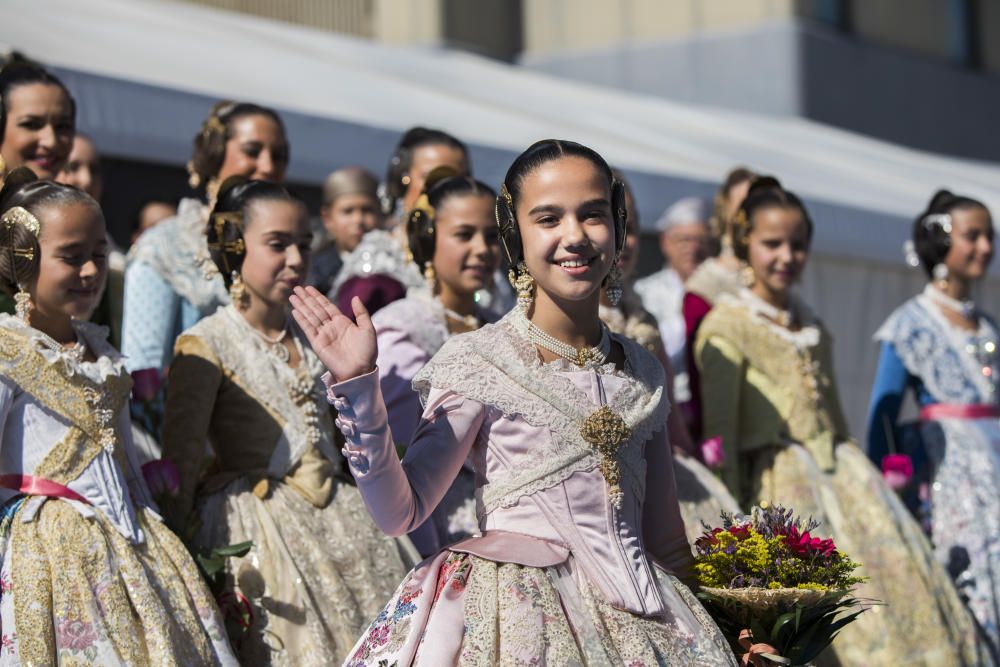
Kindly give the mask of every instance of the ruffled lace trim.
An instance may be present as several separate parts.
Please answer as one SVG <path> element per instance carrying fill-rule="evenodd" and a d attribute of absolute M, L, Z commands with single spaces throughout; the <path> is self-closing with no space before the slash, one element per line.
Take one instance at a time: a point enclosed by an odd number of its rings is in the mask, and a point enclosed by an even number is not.
<path fill-rule="evenodd" d="M 331 290 L 331 294 L 336 294 L 347 280 L 354 277 L 363 277 L 381 274 L 390 276 L 408 288 L 427 288 L 416 263 L 408 260 L 401 244 L 391 233 L 383 230 L 374 230 L 365 234 L 358 246 L 346 257 Z"/>
<path fill-rule="evenodd" d="M 124 374 L 124 365 L 120 353 L 107 341 L 108 333 L 107 327 L 80 320 L 73 320 L 72 325 L 79 338 L 83 340 L 96 358 L 94 362 L 75 360 L 73 355 L 46 334 L 34 328 L 10 314 L 2 313 L 0 317 L 0 326 L 25 337 L 35 351 L 39 352 L 46 361 L 52 364 L 61 364 L 67 375 L 71 376 L 78 373 L 96 383 L 100 384 L 110 377 L 117 377 Z"/>
<path fill-rule="evenodd" d="M 522 497 L 556 485 L 576 472 L 591 470 L 599 466 L 599 456 L 580 434 L 581 425 L 595 409 L 592 401 L 565 376 L 562 364 L 543 364 L 525 334 L 526 321 L 521 311 L 513 311 L 497 323 L 485 326 L 476 332 L 451 338 L 415 378 L 413 385 L 425 402 L 431 387 L 447 390 L 493 407 L 508 417 L 517 417 L 534 426 L 548 429 L 552 437 L 529 450 L 529 458 L 505 476 L 494 476 L 481 490 L 485 511 L 512 506 Z M 625 385 L 611 397 L 608 405 L 631 428 L 631 437 L 618 450 L 624 480 L 629 480 L 637 498 L 645 497 L 644 446 L 654 432 L 664 426 L 669 405 L 662 393 L 665 377 L 660 363 L 630 339 L 612 335 L 625 351 L 626 363 L 624 372 L 607 366 L 585 371 L 575 368 L 566 370 L 620 376 Z"/>
<path fill-rule="evenodd" d="M 983 376 L 982 369 L 963 348 L 978 337 L 1000 343 L 1000 333 L 991 319 L 981 315 L 979 331 L 975 333 L 958 330 L 936 311 L 936 306 L 922 295 L 909 300 L 893 313 L 874 335 L 876 341 L 891 343 L 909 373 L 919 378 L 933 397 L 940 402 L 968 404 L 992 402 L 995 392 L 990 388 L 1000 389 L 1000 368 L 993 368 L 993 378 Z"/>
<path fill-rule="evenodd" d="M 278 476 L 284 475 L 299 459 L 314 441 L 310 436 L 310 416 L 306 406 L 295 402 L 287 388 L 302 379 L 302 374 L 307 375 L 313 385 L 310 392 L 317 410 L 313 414 L 319 419 L 318 430 L 319 440 L 316 446 L 331 460 L 338 462 L 331 438 L 333 427 L 329 412 L 325 388 L 320 378 L 325 369 L 318 357 L 294 326 L 292 333 L 299 338 L 304 357 L 299 368 L 294 369 L 276 359 L 258 336 L 250 335 L 242 323 L 242 316 L 230 305 L 219 310 L 216 314 L 202 320 L 184 334 L 202 339 L 213 350 L 222 366 L 236 377 L 241 387 L 250 393 L 280 419 L 283 427 L 283 437 L 288 443 L 288 448 L 277 447 L 270 464 L 270 472 Z"/>
<path fill-rule="evenodd" d="M 749 293 L 742 291 L 736 295 L 726 294 L 721 296 L 718 302 L 735 305 L 744 309 L 752 316 L 755 321 L 765 326 L 770 332 L 786 341 L 796 348 L 802 350 L 813 348 L 819 345 L 822 335 L 818 320 L 813 312 L 803 301 L 792 295 L 790 299 L 790 311 L 794 313 L 800 326 L 798 330 L 792 330 L 773 321 L 765 313 L 755 302 L 756 297 Z"/>

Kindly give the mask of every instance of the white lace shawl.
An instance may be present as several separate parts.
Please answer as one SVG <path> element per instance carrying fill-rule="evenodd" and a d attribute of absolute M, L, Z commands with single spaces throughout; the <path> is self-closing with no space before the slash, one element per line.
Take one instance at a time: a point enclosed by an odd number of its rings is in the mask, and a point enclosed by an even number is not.
<path fill-rule="evenodd" d="M 380 309 L 372 317 L 372 322 L 378 332 L 386 327 L 406 332 L 410 340 L 431 358 L 452 335 L 447 326 L 445 311 L 441 303 L 428 292 L 427 288 L 410 288 L 407 293 L 407 297 L 393 302 Z M 477 308 L 477 316 L 484 322 L 494 322 L 497 318 L 492 312 Z"/>
<path fill-rule="evenodd" d="M 416 264 L 407 258 L 405 250 L 398 239 L 390 232 L 382 230 L 373 230 L 364 235 L 357 247 L 347 255 L 331 289 L 331 295 L 336 295 L 347 280 L 353 277 L 363 277 L 381 274 L 389 276 L 397 280 L 406 288 L 416 288 L 425 287 L 425 283 Z"/>
<path fill-rule="evenodd" d="M 526 320 L 521 310 L 514 310 L 497 323 L 486 325 L 477 331 L 452 337 L 414 379 L 413 385 L 425 402 L 431 387 L 445 389 L 499 410 L 505 416 L 519 418 L 531 425 L 548 429 L 551 437 L 530 448 L 527 460 L 517 462 L 517 467 L 502 476 L 494 475 L 480 491 L 485 512 L 514 505 L 520 498 L 558 484 L 576 472 L 592 470 L 600 464 L 599 454 L 580 435 L 581 424 L 597 409 L 590 399 L 558 371 L 570 369 L 579 370 L 564 363 L 543 364 L 526 336 Z M 663 393 L 665 375 L 661 364 L 635 342 L 613 333 L 611 337 L 623 346 L 626 358 L 625 372 L 618 372 L 611 363 L 596 369 L 601 375 L 616 375 L 624 380 L 624 387 L 613 396 L 608 405 L 631 428 L 631 437 L 618 450 L 623 487 L 627 479 L 639 500 L 645 496 L 645 444 L 656 431 L 664 426 L 669 405 Z"/>
<path fill-rule="evenodd" d="M 205 233 L 208 210 L 203 203 L 194 199 L 181 199 L 176 217 L 161 222 L 143 234 L 128 253 L 128 263 L 139 262 L 147 264 L 169 284 L 173 290 L 205 314 L 211 314 L 217 306 L 229 303 L 228 295 L 221 277 L 209 258 Z M 206 269 L 210 276 L 206 278 Z"/>
<path fill-rule="evenodd" d="M 243 317 L 231 305 L 219 309 L 215 314 L 202 320 L 184 334 L 201 338 L 217 356 L 222 366 L 233 375 L 241 387 L 266 406 L 272 415 L 281 420 L 283 432 L 271 456 L 267 472 L 274 478 L 282 478 L 298 461 L 310 445 L 308 416 L 302 406 L 295 402 L 287 387 L 297 380 L 297 371 L 274 357 L 259 336 L 253 335 Z M 304 356 L 301 369 L 313 380 L 312 395 L 317 409 L 319 437 L 318 449 L 333 462 L 338 463 L 341 459 L 334 450 L 332 439 L 332 424 L 324 386 L 320 378 L 326 369 L 298 330 L 293 327 L 292 334 L 299 338 Z"/>
<path fill-rule="evenodd" d="M 919 378 L 935 400 L 946 403 L 971 404 L 994 402 L 1000 368 L 993 368 L 993 376 L 989 379 L 982 374 L 982 367 L 964 348 L 977 339 L 988 339 L 1000 345 L 1000 334 L 995 323 L 985 315 L 980 316 L 979 332 L 962 331 L 948 322 L 928 298 L 921 295 L 911 299 L 897 309 L 878 330 L 874 337 L 876 341 L 891 343 L 909 373 Z"/>

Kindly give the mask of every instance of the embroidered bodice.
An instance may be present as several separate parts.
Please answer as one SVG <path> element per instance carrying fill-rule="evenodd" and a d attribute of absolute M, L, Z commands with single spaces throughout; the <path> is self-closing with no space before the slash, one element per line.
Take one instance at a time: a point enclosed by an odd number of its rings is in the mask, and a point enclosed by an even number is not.
<path fill-rule="evenodd" d="M 661 364 L 633 341 L 614 335 L 613 340 L 625 350 L 626 363 L 623 372 L 610 365 L 580 368 L 563 361 L 543 365 L 526 335 L 524 315 L 515 310 L 497 323 L 450 339 L 413 382 L 424 399 L 424 414 L 401 464 L 387 436 L 386 416 L 375 373 L 330 386 L 329 393 L 348 444 L 345 450 L 361 491 L 378 525 L 391 534 L 401 534 L 420 524 L 433 509 L 469 455 L 476 471 L 478 511 L 483 534 L 452 547 L 498 561 L 543 567 L 563 563 L 571 554 L 586 578 L 612 605 L 649 616 L 663 612 L 650 558 L 683 574 L 691 555 L 679 513 L 669 451 L 663 429 L 668 405 L 662 395 L 664 376 Z M 603 435 L 618 428 L 612 467 L 585 424 Z M 621 471 L 617 484 L 608 475 L 612 468 Z"/>
<path fill-rule="evenodd" d="M 134 542 L 142 541 L 134 503 L 153 508 L 132 444 L 127 401 L 132 384 L 119 355 L 107 341 L 107 328 L 80 321 L 72 322 L 78 337 L 97 358 L 94 362 L 83 361 L 41 332 L 6 314 L 0 314 L 0 474 L 34 475 L 66 486 L 87 500 L 89 505 L 62 498 L 88 517 L 99 511 L 120 534 Z M 22 517 L 31 521 L 46 497 L 32 497 Z M 17 494 L 16 490 L 0 488 L 0 504 Z"/>
<path fill-rule="evenodd" d="M 248 476 L 255 482 L 271 479 L 288 481 L 312 503 L 322 506 L 329 499 L 330 479 L 342 460 L 333 443 L 333 424 L 320 376 L 325 368 L 298 332 L 302 362 L 294 369 L 275 355 L 231 304 L 202 320 L 178 339 L 168 382 L 167 415 L 163 437 L 164 457 L 176 462 L 181 472 L 182 507 L 191 505 L 207 440 L 217 458 L 207 485 L 216 490 L 237 477 Z"/>
<path fill-rule="evenodd" d="M 997 404 L 1000 385 L 1000 332 L 994 320 L 980 313 L 978 331 L 963 331 L 946 320 L 932 301 L 925 296 L 918 295 L 899 307 L 876 332 L 875 340 L 892 344 L 896 353 L 910 374 L 918 379 L 924 388 L 936 402 L 956 404 Z M 982 355 L 983 348 L 987 348 L 990 354 Z"/>
<path fill-rule="evenodd" d="M 130 250 L 128 257 L 128 263 L 143 263 L 150 267 L 166 281 L 175 292 L 190 303 L 204 315 L 209 315 L 220 305 L 229 304 L 229 298 L 222 279 L 209 257 L 205 233 L 206 224 L 209 211 L 203 203 L 194 199 L 183 199 L 179 202 L 177 215 L 160 223 L 144 233 Z"/>

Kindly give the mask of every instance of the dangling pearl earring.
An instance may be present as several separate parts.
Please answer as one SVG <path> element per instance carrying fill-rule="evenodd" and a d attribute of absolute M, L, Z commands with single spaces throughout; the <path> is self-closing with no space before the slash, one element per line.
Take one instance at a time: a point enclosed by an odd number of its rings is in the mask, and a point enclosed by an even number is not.
<path fill-rule="evenodd" d="M 247 298 L 246 287 L 241 275 L 238 271 L 234 270 L 231 275 L 232 282 L 229 288 L 229 293 L 231 301 L 238 309 L 242 310 L 247 307 Z"/>
<path fill-rule="evenodd" d="M 753 268 L 747 263 L 740 271 L 740 280 L 743 286 L 749 289 L 755 285 L 756 281 L 756 277 Z"/>
<path fill-rule="evenodd" d="M 15 316 L 23 322 L 28 323 L 31 306 L 31 300 L 29 292 L 25 290 L 24 285 L 18 284 L 18 292 L 14 295 L 15 305 Z"/>
<path fill-rule="evenodd" d="M 508 273 L 508 280 L 515 289 L 517 293 L 517 306 L 526 313 L 531 306 L 533 301 L 535 284 L 533 278 L 528 271 L 524 262 L 520 262 L 517 266 L 516 270 L 512 268 Z"/>
<path fill-rule="evenodd" d="M 424 264 L 423 277 L 431 293 L 434 294 L 436 290 L 436 272 L 431 261 L 426 261 Z"/>
<path fill-rule="evenodd" d="M 946 290 L 948 283 L 949 271 L 946 265 L 939 263 L 934 266 L 932 270 L 933 279 L 939 289 Z"/>

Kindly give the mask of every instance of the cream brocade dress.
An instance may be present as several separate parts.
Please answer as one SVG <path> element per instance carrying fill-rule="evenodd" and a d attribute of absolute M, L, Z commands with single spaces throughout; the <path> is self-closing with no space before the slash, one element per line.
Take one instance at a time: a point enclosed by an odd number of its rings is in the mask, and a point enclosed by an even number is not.
<path fill-rule="evenodd" d="M 178 339 L 170 374 L 163 456 L 179 465 L 182 483 L 180 513 L 194 505 L 200 526 L 195 541 L 203 547 L 217 547 L 252 539 L 254 546 L 244 558 L 230 558 L 226 568 L 233 590 L 249 599 L 254 613 L 253 625 L 237 645 L 242 665 L 305 665 L 330 664 L 342 660 L 364 628 L 418 558 L 407 538 L 387 538 L 373 523 L 351 478 L 341 471 L 342 456 L 335 450 L 331 412 L 321 381 L 322 365 L 302 337 L 298 337 L 302 361 L 295 370 L 276 356 L 231 305 L 198 323 Z M 215 459 L 202 476 L 207 440 Z"/>
<path fill-rule="evenodd" d="M 746 506 L 766 501 L 792 508 L 800 516 L 821 520 L 820 532 L 834 539 L 838 547 L 862 564 L 859 573 L 870 580 L 856 589 L 857 597 L 883 601 L 844 629 L 833 643 L 832 651 L 839 665 L 963 666 L 984 664 L 971 620 L 918 525 L 866 456 L 849 438 L 833 375 L 831 336 L 803 303 L 794 302 L 793 311 L 802 328 L 793 332 L 761 316 L 750 296 L 724 297 L 703 321 L 697 337 L 696 358 L 701 370 L 705 436 L 722 436 L 726 457 L 724 478 Z"/>
<path fill-rule="evenodd" d="M 187 550 L 157 515 L 131 443 L 127 402 L 132 383 L 117 352 L 106 342 L 107 330 L 88 323 L 73 322 L 78 337 L 97 358 L 94 362 L 83 361 L 41 332 L 4 313 L 0 323 L 0 476 L 28 475 L 61 485 L 83 499 L 20 494 L 16 488 L 0 488 L 0 558 L 0 665 L 236 665 L 214 602 Z"/>

